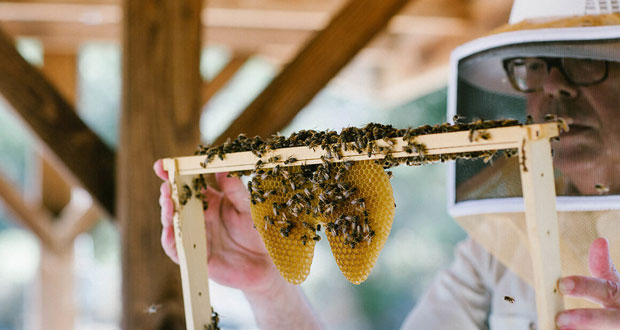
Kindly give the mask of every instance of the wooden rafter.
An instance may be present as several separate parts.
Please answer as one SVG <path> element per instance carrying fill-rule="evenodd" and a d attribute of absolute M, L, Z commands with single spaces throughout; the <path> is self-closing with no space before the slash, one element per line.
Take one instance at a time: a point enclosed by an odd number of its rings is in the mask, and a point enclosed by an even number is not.
<path fill-rule="evenodd" d="M 224 45 L 235 48 L 255 49 L 262 44 L 297 44 L 303 42 L 311 35 L 325 27 L 334 11 L 345 2 L 339 0 L 314 3 L 304 1 L 290 5 L 281 1 L 251 1 L 241 4 L 235 2 L 223 1 L 216 3 L 206 2 L 210 6 L 202 11 L 205 33 L 210 37 L 203 42 Z M 40 38 L 46 47 L 57 49 L 76 49 L 83 41 L 95 39 L 120 40 L 122 13 L 118 1 L 102 2 L 78 2 L 72 3 L 51 1 L 0 2 L 0 23 L 11 35 L 24 35 Z M 428 0 L 418 0 L 401 14 L 396 16 L 386 29 L 388 34 L 408 36 L 429 35 L 463 35 L 468 33 L 470 24 L 465 5 L 460 1 L 444 0 L 430 6 Z M 440 8 L 432 10 L 433 6 Z"/>
<path fill-rule="evenodd" d="M 384 1 L 364 0 L 351 0 L 340 12 L 335 15 L 327 27 L 315 36 L 302 50 L 247 108 L 216 141 L 216 144 L 224 142 L 227 138 L 243 133 L 249 136 L 259 135 L 268 136 L 285 127 L 300 110 L 377 34 L 402 7 L 407 4 L 408 0 L 389 0 Z"/>
<path fill-rule="evenodd" d="M 214 95 L 224 86 L 226 85 L 244 64 L 251 55 L 248 53 L 243 53 L 239 54 L 234 54 L 230 60 L 211 81 L 203 82 L 202 88 L 201 99 L 201 104 L 206 104 L 211 98 Z"/>
<path fill-rule="evenodd" d="M 72 179 L 74 183 L 79 184 L 89 191 L 109 214 L 114 215 L 114 184 L 115 154 L 96 134 L 85 125 L 69 104 L 39 71 L 26 62 L 18 53 L 9 37 L 0 31 L 0 93 L 48 149 L 58 168 L 62 168 L 63 176 Z"/>
<path fill-rule="evenodd" d="M 0 198 L 11 212 L 16 216 L 16 220 L 35 234 L 40 239 L 42 243 L 52 249 L 56 249 L 57 244 L 52 233 L 51 222 L 51 215 L 46 212 L 42 209 L 35 207 L 26 203 L 14 185 L 13 185 L 0 174 Z"/>
<path fill-rule="evenodd" d="M 59 215 L 54 228 L 55 234 L 60 244 L 65 246 L 72 244 L 74 240 L 78 235 L 91 229 L 93 226 L 100 218 L 101 213 L 94 204 L 88 193 L 78 188 L 73 194 L 70 202 L 67 204 Z"/>

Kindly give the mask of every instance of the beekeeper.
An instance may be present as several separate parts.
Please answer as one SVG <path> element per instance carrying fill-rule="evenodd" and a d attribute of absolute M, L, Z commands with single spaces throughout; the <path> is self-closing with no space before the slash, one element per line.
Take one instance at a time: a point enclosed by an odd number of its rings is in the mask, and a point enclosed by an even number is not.
<path fill-rule="evenodd" d="M 620 158 L 620 3 L 616 0 L 515 0 L 511 14 L 510 23 L 492 34 L 463 45 L 453 52 L 449 85 L 448 118 L 463 120 L 513 118 L 538 121 L 560 117 L 568 122 L 569 130 L 553 143 L 558 215 L 563 274 L 571 274 L 559 282 L 560 293 L 576 298 L 567 302 L 567 310 L 557 315 L 556 322 L 559 329 L 620 329 L 620 277 L 610 258 L 620 255 Z M 520 185 L 518 161 L 498 154 L 491 162 L 457 161 L 450 166 L 450 212 L 470 236 L 457 247 L 454 264 L 439 274 L 405 321 L 404 329 L 537 329 L 536 309 Z M 209 277 L 221 284 L 242 290 L 253 309 L 258 325 L 264 329 L 315 329 L 323 328 L 299 287 L 290 284 L 282 278 L 269 257 L 258 233 L 252 227 L 248 192 L 240 180 L 219 173 L 215 176 L 222 191 L 208 188 L 209 207 L 205 214 L 208 237 Z M 162 245 L 169 257 L 178 262 L 172 223 L 173 209 L 169 183 L 161 185 Z M 168 180 L 159 160 L 154 169 L 162 179 Z"/>

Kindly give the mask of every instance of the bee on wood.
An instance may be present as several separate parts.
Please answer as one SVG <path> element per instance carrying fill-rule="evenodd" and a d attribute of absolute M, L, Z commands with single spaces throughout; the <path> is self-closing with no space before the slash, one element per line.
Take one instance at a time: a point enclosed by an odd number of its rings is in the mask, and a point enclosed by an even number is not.
<path fill-rule="evenodd" d="M 558 127 L 561 132 L 569 132 L 569 126 L 567 122 L 564 118 L 558 117 L 557 120 Z"/>
<path fill-rule="evenodd" d="M 185 205 L 192 196 L 192 192 L 191 188 L 187 185 L 183 185 L 183 190 L 179 196 L 179 201 L 181 205 Z"/>
<path fill-rule="evenodd" d="M 526 125 L 530 125 L 534 123 L 534 120 L 532 116 L 531 115 L 527 115 L 525 123 Z"/>
<path fill-rule="evenodd" d="M 495 156 L 496 152 L 494 151 L 489 153 L 483 158 L 483 160 L 485 164 L 491 162 L 492 165 L 492 158 Z"/>
<path fill-rule="evenodd" d="M 602 184 L 595 184 L 595 190 L 597 191 L 599 195 L 608 194 L 610 190 L 610 188 L 608 185 Z"/>
<path fill-rule="evenodd" d="M 457 115 L 459 114 L 455 114 L 453 117 L 453 122 L 456 123 L 460 120 L 466 119 L 468 117 L 464 117 Z"/>
<path fill-rule="evenodd" d="M 255 170 L 257 170 L 261 168 L 264 164 L 264 163 L 260 158 L 255 164 Z"/>
<path fill-rule="evenodd" d="M 544 120 L 547 121 L 557 121 L 557 115 L 553 114 L 547 114 L 544 116 Z"/>
<path fill-rule="evenodd" d="M 272 163 L 274 163 L 280 160 L 282 156 L 276 155 L 271 157 L 267 160 L 267 162 Z"/>
<path fill-rule="evenodd" d="M 298 160 L 295 157 L 291 156 L 289 156 L 284 162 L 284 164 L 290 164 L 295 162 Z"/>
<path fill-rule="evenodd" d="M 509 296 L 504 296 L 504 301 L 508 302 L 512 304 L 515 303 L 515 299 L 513 297 Z"/>

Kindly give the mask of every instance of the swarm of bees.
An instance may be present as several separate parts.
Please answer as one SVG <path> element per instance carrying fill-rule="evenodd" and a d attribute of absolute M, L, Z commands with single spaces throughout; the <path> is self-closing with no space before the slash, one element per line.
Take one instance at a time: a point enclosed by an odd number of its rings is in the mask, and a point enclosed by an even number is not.
<path fill-rule="evenodd" d="M 338 133 L 331 130 L 322 131 L 304 130 L 292 134 L 287 138 L 277 134 L 266 140 L 259 137 L 249 138 L 241 133 L 235 140 L 228 140 L 222 145 L 209 148 L 200 145 L 195 154 L 206 156 L 203 167 L 217 157 L 222 160 L 230 153 L 250 151 L 259 158 L 253 170 L 229 173 L 237 176 L 250 175 L 248 186 L 254 226 L 260 232 L 274 262 L 285 278 L 294 283 L 301 283 L 307 275 L 312 258 L 314 246 L 321 238 L 319 233 L 323 227 L 339 265 L 349 280 L 357 284 L 366 279 L 391 228 L 394 204 L 389 181 L 390 168 L 403 164 L 411 166 L 465 158 L 482 158 L 487 162 L 496 155 L 496 151 L 488 151 L 432 155 L 428 155 L 425 144 L 417 142 L 416 137 L 427 134 L 470 131 L 469 139 L 473 142 L 490 139 L 489 128 L 520 125 L 518 121 L 510 119 L 491 121 L 478 120 L 471 123 L 461 123 L 457 117 L 454 124 L 448 123 L 401 129 L 386 125 L 371 123 L 362 128 L 348 127 Z M 293 156 L 285 159 L 275 156 L 264 159 L 273 149 L 306 146 L 313 149 L 321 148 L 324 152 L 320 164 L 289 166 L 298 160 Z M 383 154 L 384 158 L 364 161 L 343 160 L 343 151 L 354 151 L 361 155 Z M 347 269 L 350 259 L 360 257 L 371 258 L 368 269 L 362 271 Z M 396 138 L 400 138 L 407 143 L 403 150 L 412 156 L 395 158 L 391 155 Z M 197 197 L 201 198 L 206 185 L 204 178 L 200 176 L 193 181 Z M 360 172 L 378 170 L 382 176 L 372 179 L 383 183 L 373 182 L 367 187 L 365 182 L 371 179 Z M 385 212 L 377 212 L 377 200 L 389 205 Z M 379 189 L 390 198 L 377 197 L 375 188 L 383 184 L 388 186 Z M 515 149 L 504 152 L 509 157 L 517 153 Z M 265 169 L 266 164 L 276 165 Z M 291 250 L 283 252 L 277 249 Z M 376 143 L 381 140 L 386 143 Z"/>

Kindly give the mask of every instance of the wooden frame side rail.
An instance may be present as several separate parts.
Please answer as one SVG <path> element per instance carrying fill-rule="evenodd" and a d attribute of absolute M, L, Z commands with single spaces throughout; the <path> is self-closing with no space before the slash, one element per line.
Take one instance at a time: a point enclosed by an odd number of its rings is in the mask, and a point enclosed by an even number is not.
<path fill-rule="evenodd" d="M 561 276 L 559 240 L 550 139 L 559 135 L 557 123 L 547 123 L 486 129 L 487 139 L 472 139 L 472 132 L 466 131 L 420 135 L 415 138 L 415 142 L 426 145 L 425 155 L 434 155 L 510 149 L 518 149 L 530 250 L 535 282 L 536 298 L 540 329 L 551 329 L 555 327 L 555 315 L 565 307 L 555 283 Z M 164 168 L 168 171 L 176 210 L 174 220 L 175 236 L 181 271 L 186 316 L 188 329 L 202 329 L 211 322 L 211 310 L 208 292 L 208 283 L 206 247 L 206 236 L 201 201 L 192 197 L 182 205 L 178 195 L 186 185 L 191 188 L 194 175 L 209 173 L 252 170 L 259 159 L 266 163 L 263 167 L 311 165 L 321 163 L 328 152 L 319 146 L 315 148 L 305 147 L 294 147 L 271 150 L 259 157 L 250 152 L 227 153 L 221 160 L 217 156 L 205 165 L 205 155 L 164 159 Z M 343 151 L 341 157 L 329 159 L 333 162 L 352 160 L 381 159 L 387 156 L 382 153 L 363 154 L 350 150 Z M 408 144 L 401 138 L 395 138 L 390 155 L 394 158 L 419 156 L 419 153 L 406 153 L 403 148 Z M 381 140 L 375 140 L 377 146 L 387 146 L 388 142 Z M 274 156 L 279 156 L 277 162 L 266 162 Z M 294 157 L 297 161 L 284 163 L 290 157 Z"/>

